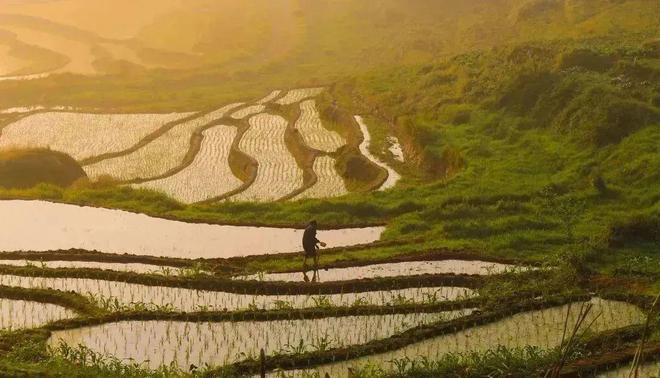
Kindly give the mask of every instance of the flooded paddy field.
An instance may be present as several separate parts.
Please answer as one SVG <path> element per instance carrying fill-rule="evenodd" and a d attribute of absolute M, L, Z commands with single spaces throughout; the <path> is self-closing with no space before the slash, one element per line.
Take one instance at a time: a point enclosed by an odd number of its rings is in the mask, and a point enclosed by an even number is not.
<path fill-rule="evenodd" d="M 0 298 L 0 330 L 14 330 L 18 329 L 39 327 L 53 321 L 71 318 L 77 316 L 75 312 L 64 307 L 52 304 L 23 300 L 17 300 Z"/>
<path fill-rule="evenodd" d="M 54 269 L 60 268 L 73 269 L 97 269 L 124 272 L 130 272 L 142 274 L 159 274 L 168 276 L 171 275 L 181 275 L 186 273 L 186 269 L 168 266 L 157 265 L 137 263 L 117 263 L 86 261 L 63 261 L 15 260 L 0 259 L 0 265 L 18 266 L 25 267 L 32 266 L 37 268 Z"/>
<path fill-rule="evenodd" d="M 5 214 L 0 221 L 0 225 L 5 231 L 5 237 L 0 239 L 0 251 L 42 251 L 63 250 L 75 248 L 109 253 L 188 258 L 224 258 L 300 251 L 303 229 L 252 227 L 197 224 L 174 221 L 123 211 L 38 201 L 9 200 L 0 202 L 0 213 Z M 327 243 L 329 248 L 371 243 L 380 239 L 384 226 L 335 230 L 319 231 L 319 236 Z M 35 229 L 40 229 L 39 238 L 32 237 Z"/>
<path fill-rule="evenodd" d="M 94 298 L 98 301 L 115 301 L 125 308 L 134 305 L 148 305 L 154 308 L 168 308 L 181 311 L 218 310 L 231 311 L 245 309 L 307 308 L 312 307 L 367 305 L 406 304 L 445 301 L 472 297 L 477 294 L 472 289 L 457 287 L 428 287 L 405 289 L 322 295 L 253 295 L 172 287 L 150 286 L 111 281 L 80 278 L 62 278 L 28 277 L 9 275 L 0 275 L 0 285 L 28 288 L 40 288 L 71 291 Z"/>
<path fill-rule="evenodd" d="M 168 321 L 128 321 L 54 332 L 48 343 L 56 347 L 61 341 L 72 346 L 81 344 L 98 353 L 136 361 L 154 368 L 174 362 L 183 369 L 193 364 L 197 366 L 219 366 L 239 361 L 249 357 L 257 357 L 262 347 L 270 355 L 279 353 L 308 352 L 365 343 L 374 340 L 385 338 L 416 326 L 454 319 L 469 314 L 471 309 L 451 312 L 396 315 L 333 317 L 310 320 L 293 320 L 245 322 L 209 322 L 199 323 Z"/>
<path fill-rule="evenodd" d="M 432 274 L 447 274 L 486 275 L 497 274 L 509 271 L 527 269 L 516 265 L 482 261 L 473 261 L 449 259 L 451 260 L 425 261 L 417 261 L 388 263 L 342 268 L 319 269 L 318 274 L 319 281 L 346 281 L 350 280 L 378 278 Z M 281 281 L 294 282 L 301 281 L 305 278 L 302 272 L 292 272 L 288 273 L 261 273 L 234 277 L 238 279 L 266 281 Z M 308 276 L 313 275 L 309 271 Z"/>
<path fill-rule="evenodd" d="M 376 365 L 390 370 L 395 369 L 394 361 L 408 358 L 413 360 L 428 359 L 436 359 L 448 353 L 483 352 L 501 345 L 509 348 L 531 346 L 550 348 L 557 346 L 561 341 L 568 313 L 568 324 L 575 324 L 580 310 L 580 303 L 573 303 L 570 307 L 566 305 L 540 310 L 518 313 L 500 321 L 473 327 L 406 346 L 395 351 L 363 357 L 356 359 L 320 366 L 309 371 L 291 371 L 290 376 L 301 376 L 305 373 L 315 372 L 323 376 L 327 373 L 332 377 L 346 376 L 349 368 L 363 367 L 369 365 Z M 592 324 L 588 331 L 596 333 L 642 323 L 646 320 L 644 313 L 637 307 L 627 303 L 594 298 L 589 302 L 594 305 L 584 324 Z"/>

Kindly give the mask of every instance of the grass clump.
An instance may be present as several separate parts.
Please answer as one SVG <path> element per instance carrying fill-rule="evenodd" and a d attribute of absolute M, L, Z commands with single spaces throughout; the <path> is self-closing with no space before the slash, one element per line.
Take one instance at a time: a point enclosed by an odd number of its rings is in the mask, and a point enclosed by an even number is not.
<path fill-rule="evenodd" d="M 378 366 L 367 366 L 355 372 L 355 377 L 368 378 L 429 377 L 502 377 L 531 376 L 542 373 L 545 368 L 557 359 L 557 352 L 553 350 L 547 351 L 536 347 L 516 348 L 510 349 L 501 346 L 482 353 L 475 352 L 460 354 L 449 353 L 438 360 L 421 359 L 417 360 L 407 358 L 393 361 L 394 371 L 386 371 Z"/>

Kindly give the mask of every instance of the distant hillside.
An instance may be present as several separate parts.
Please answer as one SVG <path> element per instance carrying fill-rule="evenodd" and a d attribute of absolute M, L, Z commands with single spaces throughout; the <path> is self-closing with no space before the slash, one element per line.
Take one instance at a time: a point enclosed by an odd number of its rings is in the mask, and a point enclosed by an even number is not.
<path fill-rule="evenodd" d="M 390 131 L 398 135 L 403 141 L 407 154 L 423 173 L 437 177 L 458 173 L 451 165 L 466 165 L 468 171 L 485 166 L 491 167 L 489 173 L 496 177 L 493 169 L 506 160 L 511 166 L 502 165 L 499 178 L 506 182 L 520 174 L 538 174 L 544 170 L 521 168 L 533 163 L 508 154 L 532 154 L 534 161 L 546 164 L 545 177 L 562 172 L 577 181 L 599 174 L 620 185 L 641 188 L 660 184 L 658 171 L 649 167 L 659 163 L 657 147 L 660 143 L 660 45 L 656 41 L 628 42 L 621 39 L 600 38 L 582 41 L 564 41 L 527 43 L 493 50 L 460 55 L 435 64 L 389 70 L 355 79 L 344 80 L 335 87 L 335 95 L 352 104 L 356 112 L 373 112 Z M 551 138 L 561 144 L 546 151 L 538 146 L 544 138 Z M 566 153 L 571 149 L 575 151 L 558 160 L 556 155 Z M 535 143 L 521 143 L 533 138 Z"/>
<path fill-rule="evenodd" d="M 2 7 L 0 29 L 13 30 L 27 26 L 88 44 L 96 60 L 93 64 L 99 72 L 113 74 L 107 78 L 61 77 L 21 83 L 0 82 L 0 90 L 10 95 L 0 97 L 0 107 L 9 107 L 13 104 L 56 101 L 77 105 L 147 108 L 209 106 L 232 96 L 250 97 L 274 87 L 323 84 L 347 75 L 361 75 L 377 69 L 433 63 L 453 55 L 500 46 L 540 41 L 592 39 L 615 35 L 624 38 L 653 38 L 659 35 L 660 2 L 651 0 L 382 0 L 365 1 L 353 0 L 258 0 L 246 2 L 241 0 L 202 0 L 153 2 L 142 0 L 146 6 L 135 12 L 137 2 L 100 2 L 99 6 L 90 7 L 85 1 L 32 2 Z M 128 25 L 121 33 L 112 33 L 113 20 Z M 91 89 L 103 93 L 103 101 L 89 95 Z M 38 61 L 41 55 L 20 53 Z M 147 71 L 159 67 L 172 69 L 168 71 Z M 61 93 L 59 86 L 74 88 Z"/>
<path fill-rule="evenodd" d="M 20 189 L 29 188 L 41 183 L 47 183 L 65 187 L 70 185 L 77 180 L 86 176 L 84 172 L 77 162 L 67 155 L 59 152 L 41 149 L 33 150 L 17 150 L 0 152 L 0 187 L 14 189 Z"/>

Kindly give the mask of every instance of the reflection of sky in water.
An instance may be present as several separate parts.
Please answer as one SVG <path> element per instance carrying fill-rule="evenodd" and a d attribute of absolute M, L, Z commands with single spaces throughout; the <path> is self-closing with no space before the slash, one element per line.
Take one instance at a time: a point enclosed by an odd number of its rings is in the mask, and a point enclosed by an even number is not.
<path fill-rule="evenodd" d="M 260 227 L 245 227 L 187 223 L 150 217 L 145 215 L 122 211 L 36 201 L 0 201 L 0 225 L 3 230 L 3 236 L 0 240 L 0 251 L 41 251 L 76 248 L 111 253 L 126 253 L 142 255 L 188 258 L 216 258 L 300 251 L 303 230 Z M 384 228 L 379 226 L 369 228 L 319 231 L 319 238 L 328 244 L 328 248 L 370 243 L 378 240 Z"/>
<path fill-rule="evenodd" d="M 0 260 L 0 265 L 25 266 L 32 265 L 39 268 L 84 268 L 131 272 L 140 273 L 150 273 L 170 275 L 179 275 L 185 273 L 185 269 L 175 267 L 136 263 L 113 263 L 86 261 L 51 261 L 29 260 Z"/>
<path fill-rule="evenodd" d="M 31 328 L 41 326 L 49 322 L 62 319 L 75 317 L 77 315 L 73 311 L 57 305 L 41 303 L 30 301 L 5 299 L 3 297 L 0 301 L 0 329 L 7 330 L 14 330 L 22 328 Z"/>
<path fill-rule="evenodd" d="M 482 275 L 502 273 L 507 270 L 520 269 L 512 265 L 480 261 L 448 260 L 441 260 L 437 261 L 420 261 L 378 264 L 357 267 L 322 269 L 315 272 L 309 270 L 306 274 L 310 281 L 316 272 L 317 281 L 340 281 L 381 277 L 409 276 L 416 275 L 453 273 L 458 274 Z M 302 281 L 305 277 L 300 271 L 292 273 L 262 273 L 237 277 L 243 279 L 269 281 Z"/>
<path fill-rule="evenodd" d="M 394 369 L 391 361 L 405 358 L 418 359 L 425 358 L 436 359 L 449 352 L 459 353 L 476 351 L 483 352 L 501 345 L 511 348 L 529 345 L 544 348 L 550 348 L 560 344 L 568 310 L 568 305 L 541 310 L 519 313 L 503 320 L 426 340 L 405 347 L 395 351 L 322 366 L 316 369 L 322 378 L 327 372 L 332 377 L 345 376 L 348 368 L 368 364 L 375 364 L 387 369 Z M 634 324 L 644 323 L 645 317 L 639 308 L 625 302 L 611 301 L 595 298 L 590 301 L 594 305 L 584 324 L 591 325 L 590 332 L 601 332 L 606 330 L 619 328 Z M 569 324 L 575 324 L 581 307 L 578 302 L 571 305 Z"/>
<path fill-rule="evenodd" d="M 202 366 L 206 363 L 217 366 L 243 359 L 247 356 L 258 356 L 262 347 L 270 355 L 280 352 L 291 352 L 291 347 L 299 347 L 302 339 L 304 350 L 311 351 L 323 344 L 330 348 L 363 343 L 387 337 L 419 325 L 448 320 L 469 314 L 470 310 L 452 312 L 420 314 L 339 317 L 308 320 L 286 320 L 255 322 L 204 322 L 197 323 L 165 321 L 129 321 L 55 332 L 50 341 L 51 345 L 57 345 L 61 340 L 70 345 L 82 344 L 99 353 L 108 354 L 124 359 L 133 359 L 139 362 L 149 361 L 148 365 L 154 368 L 176 361 L 178 366 L 185 369 L 191 365 Z"/>
<path fill-rule="evenodd" d="M 474 291 L 468 288 L 452 287 L 420 288 L 322 295 L 254 295 L 158 286 L 150 286 L 120 282 L 78 278 L 27 277 L 8 275 L 0 275 L 0 285 L 13 286 L 25 288 L 39 288 L 72 291 L 85 295 L 92 295 L 97 298 L 116 299 L 121 305 L 128 305 L 132 303 L 151 304 L 159 306 L 169 306 L 181 311 L 196 311 L 202 309 L 225 310 L 233 310 L 253 308 L 262 309 L 272 309 L 280 307 L 302 308 L 317 307 L 324 305 L 347 306 L 358 304 L 367 305 L 405 304 L 460 299 L 476 295 Z"/>

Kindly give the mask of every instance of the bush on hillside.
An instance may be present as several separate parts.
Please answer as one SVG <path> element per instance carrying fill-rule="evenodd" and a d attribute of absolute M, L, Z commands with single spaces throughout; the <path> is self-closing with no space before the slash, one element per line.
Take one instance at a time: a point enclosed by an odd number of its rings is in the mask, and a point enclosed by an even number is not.
<path fill-rule="evenodd" d="M 551 91 L 558 81 L 557 75 L 547 72 L 532 72 L 519 75 L 507 86 L 500 98 L 498 103 L 500 108 L 512 112 L 519 114 L 528 114 L 535 107 L 541 96 Z"/>
<path fill-rule="evenodd" d="M 514 18 L 516 23 L 520 23 L 530 19 L 547 17 L 550 12 L 563 10 L 563 2 L 558 0 L 529 0 L 518 8 L 517 12 L 515 12 Z"/>
<path fill-rule="evenodd" d="M 614 222 L 609 228 L 607 234 L 607 239 L 611 247 L 620 247 L 631 242 L 642 242 L 646 241 L 655 242 L 660 242 L 660 220 L 657 216 L 645 215 L 638 215 L 627 219 Z"/>
<path fill-rule="evenodd" d="M 623 99 L 614 94 L 598 86 L 584 91 L 570 102 L 554 120 L 554 125 L 558 130 L 576 135 L 580 139 L 585 142 L 597 146 L 603 146 L 608 144 L 617 143 L 629 135 L 647 125 L 659 120 L 658 112 L 647 104 L 633 99 Z"/>
<path fill-rule="evenodd" d="M 613 58 L 609 56 L 603 55 L 589 49 L 575 49 L 560 56 L 558 65 L 560 69 L 566 69 L 574 67 L 577 67 L 592 71 L 601 72 L 606 71 L 612 67 L 614 62 Z"/>
<path fill-rule="evenodd" d="M 43 183 L 66 187 L 80 179 L 86 177 L 85 173 L 77 162 L 69 156 L 60 152 L 43 149 L 31 149 L 27 150 L 13 150 L 0 152 L 0 187 L 11 189 L 23 189 L 30 188 Z"/>

